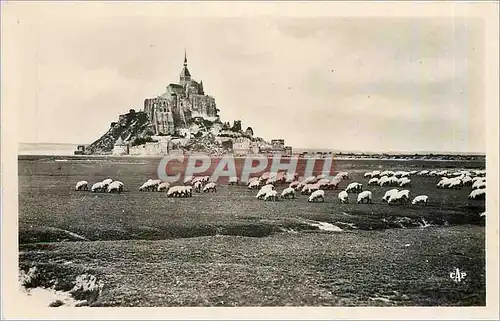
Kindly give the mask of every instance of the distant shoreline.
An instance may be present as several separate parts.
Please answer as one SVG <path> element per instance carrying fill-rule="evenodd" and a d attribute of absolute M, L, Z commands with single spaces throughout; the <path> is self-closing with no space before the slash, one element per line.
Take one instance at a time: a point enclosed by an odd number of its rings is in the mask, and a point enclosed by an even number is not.
<path fill-rule="evenodd" d="M 424 158 L 431 156 L 427 155 L 418 155 L 422 158 L 398 158 L 382 157 L 369 157 L 356 155 L 356 156 L 339 155 L 332 158 L 338 160 L 363 161 L 383 161 L 416 162 L 420 161 L 433 162 L 451 162 L 455 161 L 472 162 L 485 162 L 486 160 L 485 156 L 469 155 L 444 155 L 447 159 L 438 158 L 443 155 L 434 155 L 435 158 Z M 18 154 L 18 160 L 38 160 L 42 159 L 59 160 L 63 159 L 74 160 L 122 160 L 131 159 L 129 160 L 151 159 L 149 160 L 159 159 L 169 155 L 90 155 L 56 155 L 48 154 L 44 155 L 40 154 Z M 234 158 L 244 159 L 244 156 L 238 156 Z M 307 158 L 318 158 L 311 155 L 310 157 L 304 157 Z M 401 155 L 389 155 L 392 156 L 404 157 Z M 474 157 L 474 159 L 465 159 L 468 157 Z M 221 156 L 211 156 L 214 157 L 223 157 Z M 265 157 L 268 155 L 259 155 Z M 206 155 L 198 155 L 202 157 Z M 248 155 L 252 157 L 256 155 Z"/>
<path fill-rule="evenodd" d="M 439 157 L 486 157 L 485 153 L 473 152 L 466 152 L 462 153 L 458 152 L 417 151 L 413 152 L 396 151 L 386 152 L 382 151 L 378 152 L 368 151 L 346 151 L 323 148 L 293 148 L 293 154 L 299 154 L 307 151 L 308 155 L 319 153 L 333 153 L 338 155 L 337 158 L 348 156 L 353 157 L 362 157 L 366 159 L 371 156 L 375 159 L 382 159 L 376 156 L 398 156 Z M 43 156 L 74 156 L 74 151 L 76 151 L 78 145 L 83 145 L 88 146 L 88 144 L 60 143 L 18 143 L 18 154 L 30 156 L 38 155 Z M 142 156 L 126 155 L 120 156 L 116 155 L 116 157 L 162 157 L 162 155 Z M 75 155 L 78 156 L 105 156 L 109 157 L 114 155 Z"/>

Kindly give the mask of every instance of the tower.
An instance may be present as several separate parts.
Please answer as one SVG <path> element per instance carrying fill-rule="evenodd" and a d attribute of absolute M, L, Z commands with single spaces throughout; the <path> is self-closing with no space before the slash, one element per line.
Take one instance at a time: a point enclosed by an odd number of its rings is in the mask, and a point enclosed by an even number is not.
<path fill-rule="evenodd" d="M 202 79 L 199 84 L 198 92 L 199 90 L 198 94 L 203 95 L 204 95 L 203 83 Z"/>
<path fill-rule="evenodd" d="M 186 50 L 185 52 L 185 56 L 184 61 L 183 68 L 180 75 L 180 85 L 184 86 L 185 87 L 187 83 L 191 80 L 191 76 L 189 71 L 187 68 L 187 59 Z"/>

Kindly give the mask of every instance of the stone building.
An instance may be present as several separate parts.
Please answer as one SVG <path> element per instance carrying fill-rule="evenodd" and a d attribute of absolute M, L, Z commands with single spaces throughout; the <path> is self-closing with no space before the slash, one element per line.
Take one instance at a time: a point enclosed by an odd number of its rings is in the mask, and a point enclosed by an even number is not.
<path fill-rule="evenodd" d="M 129 145 L 120 138 L 122 137 L 119 137 L 117 141 L 115 143 L 113 147 L 112 154 L 115 155 L 125 155 L 129 153 Z"/>
<path fill-rule="evenodd" d="M 200 117 L 214 121 L 218 118 L 215 100 L 213 97 L 205 94 L 202 81 L 198 82 L 192 79 L 189 71 L 187 67 L 187 58 L 185 54 L 184 65 L 181 71 L 178 84 L 172 83 L 167 86 L 165 93 L 153 98 L 147 98 L 144 102 L 144 111 L 148 116 L 149 120 L 154 126 L 155 134 L 160 135 L 174 134 L 176 129 L 185 128 L 190 124 L 192 119 L 196 117 Z"/>
<path fill-rule="evenodd" d="M 267 151 L 273 155 L 280 155 L 286 157 L 291 157 L 292 153 L 292 147 L 290 146 L 285 146 L 285 143 L 283 139 L 272 139 L 271 142 L 271 147 L 269 151 Z"/>
<path fill-rule="evenodd" d="M 284 150 L 285 144 L 283 139 L 272 139 L 271 142 L 272 150 L 279 151 L 280 151 Z"/>
<path fill-rule="evenodd" d="M 238 137 L 240 138 L 236 138 L 233 142 L 233 152 L 235 156 L 243 156 L 248 154 L 251 153 L 251 140 L 245 137 Z"/>

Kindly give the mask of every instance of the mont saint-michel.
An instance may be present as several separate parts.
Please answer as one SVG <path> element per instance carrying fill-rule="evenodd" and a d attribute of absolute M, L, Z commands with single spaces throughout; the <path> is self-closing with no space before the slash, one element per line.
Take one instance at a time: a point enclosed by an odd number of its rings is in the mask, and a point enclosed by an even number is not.
<path fill-rule="evenodd" d="M 196 81 L 192 76 L 188 68 L 187 54 L 185 52 L 183 65 L 179 77 L 178 83 L 170 83 L 165 87 L 165 92 L 155 97 L 145 98 L 143 110 L 130 109 L 128 113 L 119 115 L 117 122 L 112 122 L 108 131 L 88 147 L 80 146 L 74 154 L 135 155 L 139 156 L 179 154 L 190 153 L 203 153 L 212 155 L 233 154 L 237 156 L 252 154 L 267 154 L 291 156 L 293 148 L 286 146 L 283 139 L 273 139 L 269 142 L 255 135 L 251 126 L 243 129 L 241 120 L 236 120 L 231 123 L 222 121 L 218 115 L 219 111 L 214 97 L 205 92 L 203 81 Z"/>

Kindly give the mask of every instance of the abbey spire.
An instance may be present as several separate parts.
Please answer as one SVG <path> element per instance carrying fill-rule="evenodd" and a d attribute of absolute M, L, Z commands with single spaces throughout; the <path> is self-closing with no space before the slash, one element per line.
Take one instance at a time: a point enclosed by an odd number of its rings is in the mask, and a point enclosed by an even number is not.
<path fill-rule="evenodd" d="M 185 86 L 191 79 L 191 75 L 188 69 L 187 68 L 187 55 L 185 50 L 185 54 L 183 68 L 180 75 L 180 85 Z"/>

